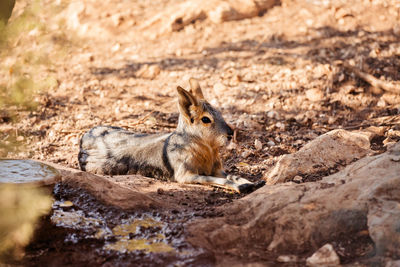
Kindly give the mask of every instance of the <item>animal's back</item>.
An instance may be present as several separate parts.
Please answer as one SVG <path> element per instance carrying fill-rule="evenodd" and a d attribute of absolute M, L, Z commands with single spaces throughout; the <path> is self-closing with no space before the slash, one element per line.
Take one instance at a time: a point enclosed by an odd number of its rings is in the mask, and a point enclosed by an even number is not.
<path fill-rule="evenodd" d="M 170 171 L 163 163 L 163 146 L 165 141 L 169 135 L 165 134 L 147 135 L 149 134 L 140 134 L 128 131 L 119 127 L 109 126 L 97 126 L 84 134 L 80 142 L 80 151 L 78 157 L 80 167 L 82 170 L 100 174 L 119 175 L 136 173 L 141 175 L 159 178 L 168 178 L 171 176 Z"/>

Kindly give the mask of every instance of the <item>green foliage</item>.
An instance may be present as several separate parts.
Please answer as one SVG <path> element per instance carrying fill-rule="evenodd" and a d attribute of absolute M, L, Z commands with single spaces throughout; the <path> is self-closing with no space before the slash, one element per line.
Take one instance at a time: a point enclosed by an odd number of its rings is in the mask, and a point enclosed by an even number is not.
<path fill-rule="evenodd" d="M 6 26 L 0 21 L 0 61 L 7 63 L 0 66 L 0 110 L 34 110 L 39 105 L 35 101 L 35 96 L 39 93 L 44 91 L 56 85 L 56 79 L 46 75 L 46 71 L 52 64 L 45 46 L 49 41 L 46 35 L 47 31 L 46 26 L 40 17 L 43 7 L 43 2 L 40 0 L 26 2 L 26 6 L 21 14 L 15 18 L 11 19 Z M 15 118 L 18 114 L 15 112 L 11 115 Z M 32 45 L 32 38 L 34 41 Z"/>

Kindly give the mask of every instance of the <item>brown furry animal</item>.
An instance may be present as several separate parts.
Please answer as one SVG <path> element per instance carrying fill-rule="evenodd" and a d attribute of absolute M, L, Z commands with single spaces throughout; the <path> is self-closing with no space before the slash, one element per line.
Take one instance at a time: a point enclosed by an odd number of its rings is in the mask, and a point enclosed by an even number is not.
<path fill-rule="evenodd" d="M 80 142 L 79 163 L 82 170 L 101 174 L 118 175 L 135 173 L 156 178 L 164 178 L 181 183 L 195 183 L 211 185 L 225 188 L 239 192 L 246 192 L 251 191 L 263 184 L 257 185 L 245 179 L 234 176 L 227 176 L 223 170 L 219 150 L 233 134 L 233 130 L 224 120 L 220 112 L 213 107 L 205 100 L 198 82 L 194 79 L 190 79 L 191 91 L 187 91 L 181 87 L 177 87 L 179 99 L 178 104 L 180 114 L 177 128 L 174 132 L 166 134 L 156 134 L 150 135 L 133 133 L 118 127 L 108 126 L 101 126 L 95 127 L 88 132 L 84 134 Z"/>

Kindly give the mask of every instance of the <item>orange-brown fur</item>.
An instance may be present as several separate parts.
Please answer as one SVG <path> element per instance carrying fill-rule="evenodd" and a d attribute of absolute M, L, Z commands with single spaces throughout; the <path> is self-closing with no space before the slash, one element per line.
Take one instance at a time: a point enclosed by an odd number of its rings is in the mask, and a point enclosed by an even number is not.
<path fill-rule="evenodd" d="M 256 188 L 254 184 L 245 179 L 226 175 L 223 171 L 219 150 L 226 142 L 226 138 L 233 136 L 233 130 L 224 120 L 220 112 L 210 105 L 205 99 L 197 80 L 190 79 L 191 90 L 187 91 L 178 86 L 178 106 L 180 114 L 177 128 L 174 132 L 162 135 L 156 135 L 136 134 L 117 127 L 107 126 L 99 126 L 92 129 L 82 137 L 80 146 L 79 161 L 82 170 L 90 171 L 105 174 L 117 174 L 138 173 L 158 177 L 164 177 L 182 183 L 196 183 L 213 185 L 241 192 Z"/>

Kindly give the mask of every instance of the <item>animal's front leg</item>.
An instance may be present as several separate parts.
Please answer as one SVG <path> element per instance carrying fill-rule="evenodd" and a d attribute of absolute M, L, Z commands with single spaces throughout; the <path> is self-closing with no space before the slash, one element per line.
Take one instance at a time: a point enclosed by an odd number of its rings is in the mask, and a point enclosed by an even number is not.
<path fill-rule="evenodd" d="M 235 175 L 227 174 L 221 169 L 218 170 L 214 172 L 216 173 L 214 175 L 217 177 L 222 177 L 234 182 L 235 183 L 241 185 L 251 185 L 253 186 L 252 191 L 261 187 L 265 185 L 265 181 L 262 181 L 264 180 L 255 183 L 251 182 L 250 181 L 246 179 Z"/>
<path fill-rule="evenodd" d="M 227 189 L 235 191 L 241 193 L 245 193 L 253 191 L 256 185 L 242 178 L 242 180 L 236 180 L 228 179 L 220 177 L 209 176 L 199 175 L 186 170 L 181 170 L 176 173 L 175 180 L 181 183 L 189 183 L 196 184 L 210 185 Z M 246 184 L 244 180 L 248 182 Z"/>

